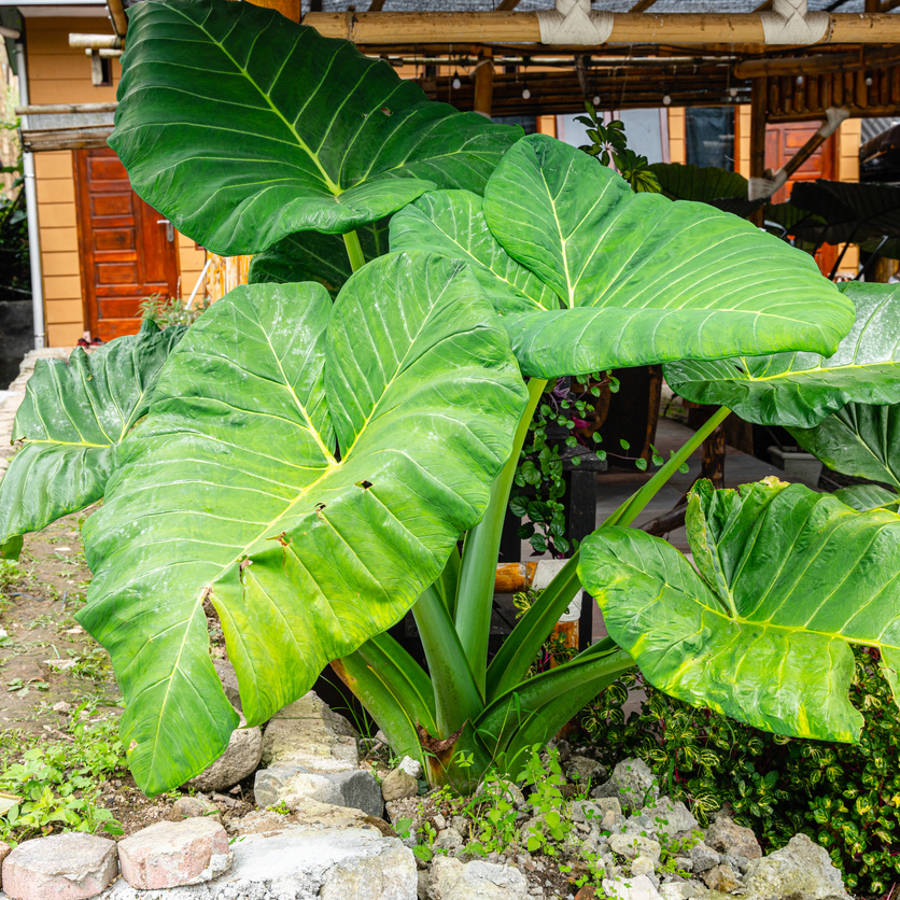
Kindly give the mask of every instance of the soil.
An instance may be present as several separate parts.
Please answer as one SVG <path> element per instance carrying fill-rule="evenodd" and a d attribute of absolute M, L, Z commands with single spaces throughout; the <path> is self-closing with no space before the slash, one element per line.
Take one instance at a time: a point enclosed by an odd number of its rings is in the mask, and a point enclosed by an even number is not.
<path fill-rule="evenodd" d="M 85 561 L 79 529 L 87 513 L 83 512 L 65 517 L 36 534 L 26 535 L 23 552 L 15 565 L 0 561 L 0 747 L 10 753 L 7 762 L 16 762 L 17 748 L 25 748 L 37 738 L 71 740 L 65 729 L 70 718 L 86 703 L 91 717 L 119 717 L 121 694 L 113 676 L 108 654 L 75 620 L 74 615 L 85 603 L 90 574 Z M 126 835 L 162 819 L 176 818 L 171 807 L 180 794 L 176 791 L 153 799 L 146 797 L 127 772 L 105 784 L 101 802 L 121 824 Z M 252 808 L 252 784 L 236 786 L 229 795 L 214 795 L 212 799 L 227 817 L 241 814 Z"/>

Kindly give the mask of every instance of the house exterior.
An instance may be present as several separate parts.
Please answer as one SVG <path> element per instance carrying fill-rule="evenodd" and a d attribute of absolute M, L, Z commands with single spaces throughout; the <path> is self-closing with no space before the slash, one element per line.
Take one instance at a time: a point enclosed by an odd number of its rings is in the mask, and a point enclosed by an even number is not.
<path fill-rule="evenodd" d="M 34 153 L 40 269 L 47 346 L 73 346 L 83 335 L 106 340 L 138 329 L 140 300 L 150 295 L 190 296 L 204 269 L 207 254 L 132 192 L 124 169 L 109 148 L 98 146 L 74 149 L 47 149 Z M 92 84 L 92 59 L 83 49 L 69 47 L 69 33 L 114 34 L 102 0 L 82 0 L 48 5 L 48 0 L 26 0 L 16 5 L 22 17 L 28 97 L 30 105 L 112 104 L 120 75 L 118 58 L 105 60 L 105 84 Z M 844 121 L 837 136 L 825 144 L 794 177 L 858 179 L 859 118 Z M 817 127 L 817 121 L 769 126 L 766 163 L 776 169 Z M 686 111 L 682 108 L 659 109 L 661 158 L 686 162 Z M 733 167 L 742 174 L 750 175 L 750 106 L 734 105 Z M 555 117 L 543 115 L 535 122 L 540 131 L 557 133 Z M 825 248 L 819 261 L 826 272 L 840 248 Z M 856 272 L 855 247 L 844 257 L 842 271 Z M 222 283 L 227 275 L 221 271 L 212 273 Z"/>
<path fill-rule="evenodd" d="M 178 233 L 132 192 L 124 169 L 109 148 L 40 151 L 34 154 L 46 345 L 72 347 L 85 332 L 104 340 L 136 330 L 141 298 L 154 294 L 189 295 L 204 267 L 205 253 L 193 241 Z M 22 16 L 28 96 L 30 105 L 95 104 L 114 101 L 120 74 L 118 59 L 109 59 L 109 84 L 93 86 L 90 56 L 68 44 L 69 33 L 113 34 L 104 3 L 66 3 L 52 6 L 24 3 L 17 6 Z"/>

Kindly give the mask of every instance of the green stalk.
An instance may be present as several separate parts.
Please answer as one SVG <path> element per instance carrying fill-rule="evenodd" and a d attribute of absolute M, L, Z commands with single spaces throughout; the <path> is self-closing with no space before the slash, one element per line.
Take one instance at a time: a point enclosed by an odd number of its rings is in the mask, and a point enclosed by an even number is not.
<path fill-rule="evenodd" d="M 430 586 L 418 599 L 412 610 L 423 646 L 434 691 L 436 734 L 431 736 L 443 739 L 451 736 L 467 721 L 475 718 L 484 706 L 483 697 L 474 680 L 448 610 L 434 586 Z"/>
<path fill-rule="evenodd" d="M 363 253 L 357 231 L 353 230 L 342 235 L 352 271 L 355 272 L 364 265 L 366 261 Z"/>
<path fill-rule="evenodd" d="M 577 550 L 543 592 L 540 598 L 519 621 L 492 661 L 488 671 L 485 691 L 489 701 L 520 682 L 556 623 L 581 588 L 576 572 L 579 558 Z M 636 492 L 608 517 L 601 525 L 630 525 L 656 494 L 705 439 L 731 412 L 723 406 Z"/>
<path fill-rule="evenodd" d="M 529 398 L 515 434 L 511 453 L 504 467 L 492 487 L 488 507 L 482 520 L 466 534 L 457 593 L 455 626 L 470 669 L 480 692 L 485 690 L 487 656 L 493 595 L 500 541 L 509 497 L 520 456 L 535 409 L 547 384 L 546 380 L 531 378 L 528 383 Z"/>
<path fill-rule="evenodd" d="M 600 526 L 611 525 L 629 526 L 651 500 L 702 443 L 732 411 L 726 407 L 721 407 L 699 429 L 643 486 L 617 508 Z"/>

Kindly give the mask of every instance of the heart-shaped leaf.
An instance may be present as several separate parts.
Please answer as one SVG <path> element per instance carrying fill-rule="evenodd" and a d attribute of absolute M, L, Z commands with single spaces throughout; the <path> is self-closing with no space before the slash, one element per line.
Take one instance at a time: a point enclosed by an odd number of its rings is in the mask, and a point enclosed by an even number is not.
<path fill-rule="evenodd" d="M 321 38 L 312 28 L 299 25 L 268 9 L 228 0 L 157 0 L 132 7 L 114 130 L 110 142 L 128 170 L 133 187 L 151 205 L 169 217 L 178 229 L 222 256 L 259 252 L 291 233 L 310 230 L 341 234 L 394 212 L 431 187 L 462 187 L 480 191 L 498 159 L 522 131 L 428 100 L 416 82 L 400 79 L 387 62 L 362 56 L 350 41 Z"/>
<path fill-rule="evenodd" d="M 297 233 L 282 239 L 266 250 L 252 257 L 249 272 L 249 283 L 297 283 L 305 281 L 316 281 L 322 284 L 332 296 L 336 295 L 352 273 L 352 270 L 343 236 L 307 231 Z M 385 219 L 379 222 L 361 226 L 356 230 L 365 259 L 371 260 L 388 252 L 388 224 Z"/>
<path fill-rule="evenodd" d="M 540 134 L 520 140 L 506 155 L 488 182 L 481 208 L 477 197 L 459 192 L 433 192 L 395 215 L 390 230 L 394 249 L 419 246 L 468 262 L 503 317 L 523 373 L 546 378 L 679 359 L 717 359 L 739 345 L 758 355 L 764 346 L 774 349 L 804 347 L 830 353 L 852 323 L 852 307 L 819 272 L 810 258 L 737 218 L 700 203 L 672 202 L 657 194 L 635 194 L 620 177 L 580 151 Z"/>
<path fill-rule="evenodd" d="M 784 734 L 838 741 L 856 740 L 864 720 L 848 699 L 855 668 L 850 644 L 873 646 L 880 651 L 883 671 L 896 690 L 900 650 L 900 516 L 887 511 L 855 512 L 831 496 L 772 479 L 736 490 L 714 491 L 708 482 L 701 482 L 690 495 L 687 516 L 688 535 L 696 569 L 670 544 L 637 530 L 618 527 L 600 529 L 582 543 L 579 572 L 583 585 L 598 599 L 610 636 L 633 657 L 650 683 L 694 705 L 704 704 L 757 727 Z"/>
<path fill-rule="evenodd" d="M 900 502 L 900 494 L 878 485 L 870 484 L 856 484 L 839 489 L 833 493 L 833 496 L 852 508 L 861 511 L 866 511 L 879 508 L 885 508 L 897 513 Z"/>
<path fill-rule="evenodd" d="M 0 547 L 15 537 L 41 528 L 60 517 L 83 508 L 101 498 L 113 467 L 115 450 L 141 415 L 145 412 L 158 371 L 184 332 L 183 326 L 160 331 L 157 326 L 146 322 L 139 334 L 116 339 L 88 354 L 76 347 L 67 363 L 60 360 L 38 360 L 14 422 L 13 439 L 23 444 L 0 482 Z"/>
<path fill-rule="evenodd" d="M 236 721 L 211 664 L 205 614 L 217 612 L 239 682 L 246 721 L 257 724 L 308 689 L 328 660 L 346 655 L 397 621 L 441 571 L 460 533 L 477 522 L 487 504 L 491 483 L 510 453 L 515 428 L 525 402 L 525 388 L 495 314 L 462 264 L 421 254 L 381 256 L 350 278 L 334 305 L 321 285 L 254 285 L 237 289 L 213 306 L 192 328 L 161 374 L 155 401 L 143 423 L 125 441 L 102 508 L 85 524 L 86 552 L 95 577 L 80 621 L 108 648 L 128 705 L 122 727 L 132 769 L 142 789 L 153 793 L 184 782 L 222 752 Z"/>
<path fill-rule="evenodd" d="M 900 402 L 900 285 L 849 282 L 838 286 L 856 306 L 856 322 L 833 355 L 827 356 L 811 353 L 781 353 L 765 357 L 746 357 L 708 362 L 681 362 L 665 366 L 665 377 L 674 391 L 690 401 L 728 406 L 747 421 L 770 425 L 810 427 L 850 401 L 872 404 L 891 404 Z"/>
<path fill-rule="evenodd" d="M 900 406 L 878 406 L 866 404 L 849 403 L 811 429 L 791 428 L 790 432 L 800 446 L 814 454 L 831 468 L 842 473 L 888 484 L 900 491 Z"/>

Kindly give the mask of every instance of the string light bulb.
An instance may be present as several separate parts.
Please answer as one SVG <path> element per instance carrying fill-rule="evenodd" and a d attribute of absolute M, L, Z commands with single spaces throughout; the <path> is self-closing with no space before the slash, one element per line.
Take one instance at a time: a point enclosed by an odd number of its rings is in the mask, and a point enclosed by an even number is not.
<path fill-rule="evenodd" d="M 454 73 L 454 75 L 451 82 L 451 86 L 453 90 L 459 90 L 461 87 L 461 80 L 458 73 Z"/>
<path fill-rule="evenodd" d="M 593 104 L 595 107 L 599 107 L 601 103 L 601 98 L 598 94 L 593 97 Z"/>
<path fill-rule="evenodd" d="M 528 100 L 531 96 L 531 92 L 526 86 L 522 91 L 521 95 L 523 99 Z"/>
<path fill-rule="evenodd" d="M 671 105 L 672 99 L 670 95 L 669 94 L 665 94 L 662 99 L 663 106 L 667 106 Z"/>

